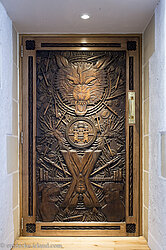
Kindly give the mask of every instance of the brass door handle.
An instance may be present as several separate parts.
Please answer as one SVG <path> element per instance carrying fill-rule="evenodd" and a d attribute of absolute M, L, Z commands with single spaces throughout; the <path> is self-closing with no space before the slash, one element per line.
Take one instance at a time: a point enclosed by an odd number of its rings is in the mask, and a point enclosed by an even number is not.
<path fill-rule="evenodd" d="M 135 124 L 135 92 L 128 92 L 128 98 L 129 112 L 129 124 Z"/>

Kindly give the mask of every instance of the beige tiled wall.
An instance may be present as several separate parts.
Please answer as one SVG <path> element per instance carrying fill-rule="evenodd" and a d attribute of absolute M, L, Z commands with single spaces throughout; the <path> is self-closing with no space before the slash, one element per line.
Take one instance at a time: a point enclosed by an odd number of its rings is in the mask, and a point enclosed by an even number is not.
<path fill-rule="evenodd" d="M 144 74 L 143 81 L 143 99 L 142 97 L 143 103 L 143 141 L 142 139 L 143 145 L 143 234 L 148 241 L 148 219 L 149 197 L 149 60 L 155 50 L 155 16 L 153 16 L 146 29 L 143 35 L 143 76 Z"/>
<path fill-rule="evenodd" d="M 7 135 L 7 170 L 8 174 L 12 176 L 13 186 L 12 184 L 13 202 L 13 215 L 14 235 L 14 239 L 16 239 L 19 235 L 19 220 L 20 222 L 19 215 L 19 177 L 18 156 L 18 70 L 17 49 L 17 33 L 14 27 L 13 28 L 13 71 L 12 92 L 12 133 L 11 135 Z"/>

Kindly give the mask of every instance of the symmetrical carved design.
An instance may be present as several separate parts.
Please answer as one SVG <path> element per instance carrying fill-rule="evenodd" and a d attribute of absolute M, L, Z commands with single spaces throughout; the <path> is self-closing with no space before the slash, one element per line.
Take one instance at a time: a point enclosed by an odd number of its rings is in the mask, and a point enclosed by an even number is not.
<path fill-rule="evenodd" d="M 78 203 L 78 201 L 82 201 L 84 203 L 85 207 L 90 208 L 100 207 L 98 200 L 95 194 L 90 181 L 89 180 L 89 175 L 90 175 L 99 156 L 101 152 L 100 150 L 92 151 L 86 151 L 82 159 L 80 160 L 76 151 L 67 151 L 61 150 L 62 154 L 67 164 L 69 170 L 72 175 L 73 179 L 70 186 L 65 198 L 63 202 L 62 203 L 62 207 L 66 208 L 67 209 L 76 207 Z"/>
<path fill-rule="evenodd" d="M 136 231 L 136 224 L 132 223 L 134 224 L 126 224 L 126 232 L 129 233 L 135 233 Z"/>
<path fill-rule="evenodd" d="M 89 146 L 95 141 L 96 137 L 96 130 L 95 126 L 92 121 L 86 118 L 77 118 L 75 119 L 74 119 L 69 123 L 67 128 L 66 131 L 66 137 L 69 143 L 74 147 L 84 148 Z"/>
<path fill-rule="evenodd" d="M 125 51 L 37 51 L 37 134 L 36 141 L 37 163 L 36 171 L 37 181 L 37 221 L 59 221 L 63 222 L 78 221 L 97 221 L 101 222 L 108 221 L 124 221 L 125 207 L 125 125 L 126 65 Z"/>
<path fill-rule="evenodd" d="M 36 224 L 32 223 L 27 223 L 26 226 L 26 232 L 31 233 L 35 233 L 36 231 Z"/>
<path fill-rule="evenodd" d="M 28 128 L 29 134 L 28 139 L 29 137 L 28 150 L 29 148 L 28 153 L 28 195 L 29 207 L 28 212 L 29 216 L 32 216 L 33 214 L 33 58 L 34 57 L 30 56 L 28 58 L 28 99 L 29 97 L 28 104 Z"/>
<path fill-rule="evenodd" d="M 41 43 L 41 47 L 121 47 L 121 43 Z"/>
<path fill-rule="evenodd" d="M 137 46 L 137 45 L 136 41 L 128 41 L 127 44 L 127 50 L 130 51 L 135 51 Z"/>
<path fill-rule="evenodd" d="M 129 126 L 129 216 L 133 216 L 133 126 Z"/>
<path fill-rule="evenodd" d="M 78 62 L 77 57 L 72 59 L 74 59 L 74 63 L 70 63 L 70 61 L 64 57 L 59 55 L 56 58 L 59 69 L 57 73 L 57 78 L 56 80 L 60 89 L 60 93 L 63 99 L 68 101 L 70 105 L 68 106 L 74 106 L 75 114 L 79 116 L 84 116 L 87 112 L 87 105 L 97 104 L 102 97 L 104 90 L 104 86 L 103 82 L 105 82 L 106 73 L 104 70 L 108 59 L 103 57 L 103 60 L 97 61 L 95 65 L 88 62 L 88 58 L 83 62 Z"/>
<path fill-rule="evenodd" d="M 35 50 L 35 41 L 33 40 L 26 40 L 26 50 Z"/>
<path fill-rule="evenodd" d="M 134 74 L 133 69 L 134 71 L 133 64 L 133 60 L 134 58 L 133 57 L 129 57 L 129 90 L 134 90 Z"/>

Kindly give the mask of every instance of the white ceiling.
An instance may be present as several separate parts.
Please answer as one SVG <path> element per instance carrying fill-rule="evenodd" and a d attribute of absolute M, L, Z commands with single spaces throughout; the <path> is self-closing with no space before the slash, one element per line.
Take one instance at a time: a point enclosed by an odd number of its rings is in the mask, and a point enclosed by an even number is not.
<path fill-rule="evenodd" d="M 75 33 L 91 33 L 95 34 L 100 33 L 139 33 L 143 32 L 148 22 L 152 16 L 158 0 L 0 0 L 6 9 L 13 22 L 18 32 L 23 33 L 52 33 L 56 34 Z M 87 13 L 92 17 L 86 21 L 79 18 L 82 13 Z"/>

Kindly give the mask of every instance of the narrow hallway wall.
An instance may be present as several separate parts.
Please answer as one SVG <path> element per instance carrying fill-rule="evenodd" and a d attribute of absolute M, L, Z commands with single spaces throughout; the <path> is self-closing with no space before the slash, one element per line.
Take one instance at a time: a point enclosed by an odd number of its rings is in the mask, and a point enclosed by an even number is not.
<path fill-rule="evenodd" d="M 15 30 L 12 26 L 12 22 L 8 16 L 4 8 L 0 2 L 0 59 L 1 57 L 0 64 L 0 215 L 0 241 L 2 249 L 10 249 L 10 245 L 7 244 L 12 244 L 17 237 L 19 233 L 19 190 L 18 157 L 18 93 L 17 74 L 18 70 L 17 47 L 17 34 Z"/>
<path fill-rule="evenodd" d="M 166 36 L 165 38 L 166 26 L 165 20 L 166 12 L 166 5 L 164 0 L 161 0 L 158 5 L 155 11 L 155 51 L 149 60 L 149 214 L 148 212 L 149 222 L 148 239 L 149 245 L 152 250 L 162 250 L 166 249 L 166 178 L 161 176 L 161 151 L 160 132 L 166 131 L 166 69 L 165 58 Z"/>
<path fill-rule="evenodd" d="M 142 210 L 143 216 L 143 234 L 147 241 L 148 239 L 148 221 L 149 199 L 149 60 L 153 54 L 155 50 L 155 17 L 154 14 L 147 26 L 143 34 L 143 78 L 142 99 L 142 108 L 143 106 L 142 113 L 143 128 L 142 132 L 143 138 L 142 137 L 143 149 L 143 157 L 142 161 L 143 171 L 142 175 L 143 191 L 143 206 Z"/>

